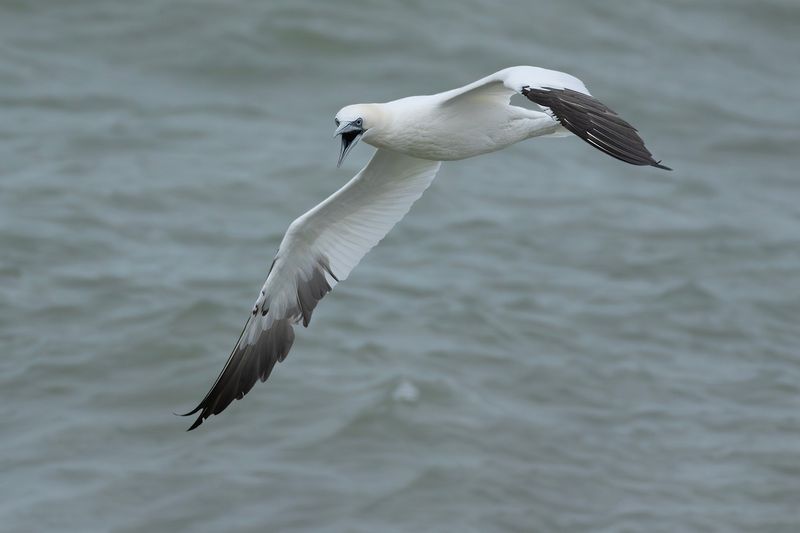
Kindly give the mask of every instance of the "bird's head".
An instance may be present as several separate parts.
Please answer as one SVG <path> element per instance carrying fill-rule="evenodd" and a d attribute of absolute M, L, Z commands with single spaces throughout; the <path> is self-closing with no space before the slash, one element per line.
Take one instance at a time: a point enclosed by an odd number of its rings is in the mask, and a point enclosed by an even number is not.
<path fill-rule="evenodd" d="M 372 129 L 378 126 L 380 116 L 379 112 L 374 104 L 358 104 L 344 107 L 336 114 L 335 119 L 336 128 L 335 135 L 341 137 L 341 145 L 340 154 L 337 167 L 341 165 L 342 161 L 362 136 L 366 134 Z"/>

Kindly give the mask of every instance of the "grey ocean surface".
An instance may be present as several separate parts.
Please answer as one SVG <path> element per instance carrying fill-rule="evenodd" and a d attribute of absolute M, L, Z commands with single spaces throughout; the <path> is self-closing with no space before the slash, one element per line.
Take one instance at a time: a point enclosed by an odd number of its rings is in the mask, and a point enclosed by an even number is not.
<path fill-rule="evenodd" d="M 252 1 L 5 1 L 0 9 L 0 531 L 391 531 L 800 531 L 800 92 L 800 4 L 795 0 L 532 2 Z M 407 216 L 322 303 L 270 380 L 190 434 L 191 419 L 172 416 L 201 400 L 231 350 L 288 223 L 350 179 L 373 152 L 362 143 L 337 171 L 333 114 L 344 105 L 447 90 L 517 63 L 569 71 L 585 81 L 594 95 L 639 128 L 651 151 L 675 172 L 625 166 L 575 138 L 532 140 L 498 153 L 443 165 L 440 176 Z"/>

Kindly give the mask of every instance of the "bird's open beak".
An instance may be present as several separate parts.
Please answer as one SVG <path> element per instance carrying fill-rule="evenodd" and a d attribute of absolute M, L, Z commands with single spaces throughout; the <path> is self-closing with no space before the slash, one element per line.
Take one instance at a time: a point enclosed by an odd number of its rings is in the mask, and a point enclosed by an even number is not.
<path fill-rule="evenodd" d="M 364 131 L 360 126 L 356 126 L 352 121 L 341 125 L 336 130 L 334 135 L 341 135 L 341 146 L 340 155 L 338 160 L 337 167 L 340 167 L 343 160 L 357 142 L 364 132 Z"/>

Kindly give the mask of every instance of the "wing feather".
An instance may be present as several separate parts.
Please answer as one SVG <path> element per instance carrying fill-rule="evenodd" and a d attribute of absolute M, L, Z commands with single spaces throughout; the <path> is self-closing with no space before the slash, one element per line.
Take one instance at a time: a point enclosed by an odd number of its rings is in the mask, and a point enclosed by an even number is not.
<path fill-rule="evenodd" d="M 604 104 L 592 96 L 580 79 L 565 73 L 531 66 L 518 66 L 505 69 L 465 86 L 442 94 L 442 106 L 452 105 L 467 99 L 498 98 L 508 103 L 514 93 L 522 94 L 548 112 L 550 116 L 567 130 L 601 151 L 615 158 L 634 165 L 648 165 L 667 170 L 672 170 L 654 159 L 635 128 Z"/>
<path fill-rule="evenodd" d="M 378 243 L 405 214 L 430 184 L 438 171 L 440 162 L 417 159 L 387 150 L 378 150 L 365 168 L 339 190 L 291 224 L 282 241 L 265 283 L 237 342 L 221 372 L 209 391 L 197 407 L 184 415 L 200 414 L 189 429 L 194 429 L 210 416 L 220 413 L 235 400 L 244 398 L 258 380 L 266 381 L 276 364 L 286 358 L 294 340 L 294 324 L 301 323 L 306 328 L 318 303 L 339 281 L 343 281 L 368 251 Z"/>
<path fill-rule="evenodd" d="M 615 158 L 633 165 L 648 165 L 667 170 L 672 170 L 654 159 L 635 128 L 609 108 L 591 96 L 568 88 L 540 87 L 524 86 L 520 92 L 533 102 L 549 110 L 565 128 L 594 147 Z"/>

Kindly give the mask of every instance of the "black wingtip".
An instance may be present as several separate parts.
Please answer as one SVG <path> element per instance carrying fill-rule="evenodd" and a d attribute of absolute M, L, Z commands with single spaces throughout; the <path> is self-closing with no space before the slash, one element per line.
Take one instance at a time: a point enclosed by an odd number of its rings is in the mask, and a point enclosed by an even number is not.
<path fill-rule="evenodd" d="M 190 416 L 196 413 L 201 410 L 201 409 L 203 405 L 202 403 L 190 411 L 185 413 L 172 413 L 176 416 L 180 416 L 183 417 Z"/>
<path fill-rule="evenodd" d="M 185 413 L 177 413 L 173 412 L 173 415 L 178 416 L 184 417 L 192 415 L 200 411 L 203 406 L 200 404 L 193 410 L 189 412 Z M 191 431 L 196 428 L 203 423 L 204 418 L 202 413 L 194 423 L 188 428 L 186 432 Z"/>
<path fill-rule="evenodd" d="M 202 415 L 198 417 L 198 419 L 185 431 L 189 432 L 195 429 L 202 424 L 204 419 Z"/>
<path fill-rule="evenodd" d="M 610 156 L 627 163 L 639 166 L 651 166 L 668 171 L 672 169 L 654 160 L 635 127 L 621 118 L 618 114 L 590 95 L 567 88 L 557 89 L 550 87 L 533 88 L 526 86 L 520 91 L 524 96 L 543 108 L 566 129 L 594 147 Z"/>

